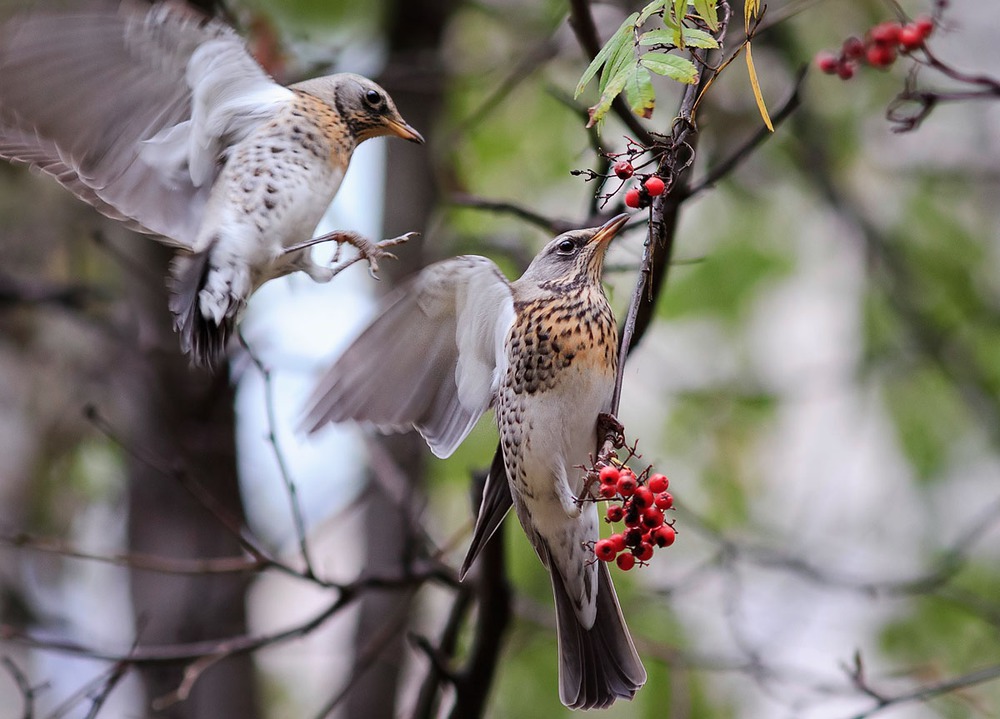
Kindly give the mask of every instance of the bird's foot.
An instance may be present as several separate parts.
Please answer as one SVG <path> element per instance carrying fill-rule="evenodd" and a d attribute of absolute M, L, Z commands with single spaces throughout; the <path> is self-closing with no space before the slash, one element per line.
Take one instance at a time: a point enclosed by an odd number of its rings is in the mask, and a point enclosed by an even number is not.
<path fill-rule="evenodd" d="M 377 242 L 373 242 L 362 236 L 358 235 L 355 241 L 349 241 L 359 252 L 359 259 L 367 259 L 369 266 L 369 272 L 374 279 L 378 279 L 379 259 L 397 259 L 396 255 L 388 251 L 387 248 L 396 246 L 421 236 L 416 232 L 409 232 L 397 237 L 382 240 Z"/>
<path fill-rule="evenodd" d="M 603 412 L 598 415 L 597 424 L 597 432 L 599 438 L 603 437 L 612 441 L 614 447 L 619 448 L 623 447 L 625 442 L 624 425 L 619 421 L 615 415 Z"/>
<path fill-rule="evenodd" d="M 339 260 L 340 248 L 343 244 L 350 244 L 358 250 L 358 256 L 351 259 L 336 267 L 325 281 L 331 278 L 348 267 L 362 260 L 367 260 L 369 264 L 369 271 L 373 278 L 377 279 L 379 261 L 383 259 L 396 259 L 396 256 L 387 249 L 404 243 L 419 236 L 418 232 L 409 232 L 399 236 L 375 242 L 357 232 L 346 230 L 337 230 L 285 248 L 283 252 L 287 254 L 300 251 L 318 244 L 329 242 L 336 242 L 339 246 L 333 261 Z"/>

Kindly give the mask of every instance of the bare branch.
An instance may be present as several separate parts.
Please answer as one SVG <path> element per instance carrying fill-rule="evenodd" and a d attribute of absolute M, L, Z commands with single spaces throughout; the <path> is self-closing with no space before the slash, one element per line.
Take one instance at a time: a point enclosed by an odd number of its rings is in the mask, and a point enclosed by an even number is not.
<path fill-rule="evenodd" d="M 306 526 L 296 486 L 277 436 L 277 427 L 272 370 L 256 355 L 243 335 L 242 331 L 238 331 L 240 341 L 251 361 L 263 378 L 264 388 L 265 412 L 268 430 L 267 439 L 272 449 L 287 496 L 301 556 L 305 566 L 304 575 L 311 580 L 317 578 L 309 549 Z"/>
<path fill-rule="evenodd" d="M 128 568 L 170 574 L 195 575 L 257 572 L 269 565 L 261 560 L 242 557 L 230 557 L 195 559 L 184 559 L 137 553 L 105 555 L 81 551 L 69 544 L 58 540 L 36 538 L 25 534 L 6 535 L 0 533 L 0 547 L 5 546 L 12 549 L 23 549 L 75 559 L 99 562 Z"/>

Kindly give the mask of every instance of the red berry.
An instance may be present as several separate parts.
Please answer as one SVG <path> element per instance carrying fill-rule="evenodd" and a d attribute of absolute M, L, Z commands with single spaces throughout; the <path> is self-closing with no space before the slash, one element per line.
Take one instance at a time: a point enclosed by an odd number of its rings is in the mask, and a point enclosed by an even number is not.
<path fill-rule="evenodd" d="M 622 160 L 614 164 L 613 170 L 617 177 L 623 180 L 626 180 L 633 176 L 634 170 L 630 162 Z"/>
<path fill-rule="evenodd" d="M 624 522 L 627 527 L 637 527 L 641 521 L 641 513 L 639 509 L 633 505 L 630 504 L 626 509 L 624 515 Z"/>
<path fill-rule="evenodd" d="M 643 486 L 636 489 L 633 496 L 633 502 L 635 506 L 641 510 L 653 505 L 654 501 L 654 496 L 648 487 Z"/>
<path fill-rule="evenodd" d="M 924 39 L 930 36 L 934 28 L 934 22 L 932 18 L 928 16 L 920 16 L 914 21 L 913 25 L 923 38 Z"/>
<path fill-rule="evenodd" d="M 631 528 L 624 533 L 624 539 L 626 546 L 632 547 L 636 547 L 642 542 L 643 532 L 637 528 Z"/>
<path fill-rule="evenodd" d="M 599 492 L 602 497 L 606 499 L 612 499 L 616 497 L 618 493 L 617 486 L 615 485 L 601 485 Z"/>
<path fill-rule="evenodd" d="M 616 467 L 608 465 L 609 466 L 602 467 L 599 474 L 599 477 L 601 484 L 608 484 L 615 485 L 619 479 L 620 473 Z"/>
<path fill-rule="evenodd" d="M 899 44 L 903 51 L 911 51 L 923 45 L 924 37 L 914 24 L 908 24 L 901 30 L 899 38 Z"/>
<path fill-rule="evenodd" d="M 864 42 L 859 38 L 855 36 L 850 36 L 844 42 L 842 48 L 842 54 L 844 58 L 856 60 L 864 56 L 866 47 Z M 836 67 L 831 71 L 836 73 Z"/>
<path fill-rule="evenodd" d="M 673 505 L 673 500 L 672 495 L 668 492 L 661 492 L 655 496 L 654 501 L 655 506 L 662 510 L 669 510 Z"/>
<path fill-rule="evenodd" d="M 616 552 L 624 551 L 626 547 L 626 542 L 624 534 L 618 533 L 611 535 L 608 539 L 612 544 Z"/>
<path fill-rule="evenodd" d="M 652 543 L 659 547 L 668 547 L 674 543 L 676 536 L 675 530 L 670 525 L 663 525 L 655 529 L 651 534 Z"/>
<path fill-rule="evenodd" d="M 657 528 L 663 524 L 664 520 L 664 514 L 662 510 L 654 506 L 655 507 L 650 507 L 643 511 L 642 518 L 643 525 L 651 529 Z"/>
<path fill-rule="evenodd" d="M 815 58 L 816 65 L 821 72 L 828 74 L 832 74 L 836 73 L 839 63 L 839 59 L 832 52 L 824 51 L 817 54 Z"/>
<path fill-rule="evenodd" d="M 841 62 L 837 68 L 837 75 L 843 80 L 849 80 L 855 75 L 855 64 L 852 62 Z"/>
<path fill-rule="evenodd" d="M 613 523 L 621 521 L 624 516 L 624 510 L 621 505 L 613 504 L 607 508 L 606 515 L 608 521 Z"/>
<path fill-rule="evenodd" d="M 622 473 L 617 482 L 617 491 L 624 497 L 630 497 L 635 493 L 638 486 L 637 480 L 635 478 L 631 473 L 628 474 Z"/>
<path fill-rule="evenodd" d="M 667 477 L 661 474 L 655 474 L 650 476 L 647 482 L 647 486 L 655 495 L 665 491 L 669 485 L 669 481 Z"/>
<path fill-rule="evenodd" d="M 625 195 L 625 204 L 630 207 L 635 208 L 641 208 L 641 201 L 639 189 L 633 188 L 627 191 Z"/>
<path fill-rule="evenodd" d="M 896 60 L 897 52 L 894 46 L 888 45 L 875 44 L 869 47 L 866 54 L 866 59 L 869 64 L 874 67 L 888 67 Z"/>
<path fill-rule="evenodd" d="M 612 542 L 606 539 L 603 539 L 596 542 L 594 551 L 598 559 L 608 562 L 614 559 L 617 553 Z"/>
<path fill-rule="evenodd" d="M 616 561 L 619 568 L 623 571 L 630 571 L 634 566 L 636 560 L 632 553 L 622 553 L 617 556 Z"/>
<path fill-rule="evenodd" d="M 609 542 L 611 542 L 611 546 L 615 548 L 615 552 L 621 552 L 625 551 L 625 534 L 612 534 L 608 539 Z"/>
<path fill-rule="evenodd" d="M 635 558 L 641 561 L 648 561 L 653 555 L 654 550 L 652 545 L 643 541 L 639 546 L 632 550 L 632 554 L 636 557 Z"/>
<path fill-rule="evenodd" d="M 874 43 L 884 45 L 892 46 L 898 44 L 901 28 L 900 23 L 893 21 L 886 21 L 875 26 L 869 31 L 869 36 Z"/>
<path fill-rule="evenodd" d="M 652 176 L 645 181 L 644 185 L 650 196 L 659 196 L 665 191 L 665 184 L 663 180 L 656 176 Z"/>

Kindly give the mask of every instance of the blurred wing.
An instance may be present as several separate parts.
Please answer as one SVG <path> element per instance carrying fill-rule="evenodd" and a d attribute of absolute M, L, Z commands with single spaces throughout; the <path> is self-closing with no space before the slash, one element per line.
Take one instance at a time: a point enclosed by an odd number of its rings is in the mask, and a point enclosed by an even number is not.
<path fill-rule="evenodd" d="M 437 457 L 449 457 L 490 405 L 495 394 L 497 379 L 505 369 L 504 341 L 515 316 L 510 287 L 494 263 L 482 257 L 461 256 L 429 266 L 388 300 L 379 314 L 328 371 L 313 394 L 305 425 L 313 432 L 325 423 L 352 420 L 372 425 L 384 432 L 406 431 L 412 427 L 419 431 Z"/>
<path fill-rule="evenodd" d="M 152 6 L 127 1 L 86 3 L 66 12 L 17 16 L 0 27 L 0 156 L 38 168 L 110 217 L 130 220 L 133 227 L 164 236 L 174 244 L 191 249 L 224 144 L 245 135 L 290 91 L 273 82 L 248 54 L 240 38 L 229 27 L 173 2 Z"/>

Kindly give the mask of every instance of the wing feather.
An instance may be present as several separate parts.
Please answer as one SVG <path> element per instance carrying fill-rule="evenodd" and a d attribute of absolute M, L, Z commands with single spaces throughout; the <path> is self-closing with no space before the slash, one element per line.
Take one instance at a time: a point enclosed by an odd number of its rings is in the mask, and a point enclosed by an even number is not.
<path fill-rule="evenodd" d="M 196 250 L 195 239 L 212 180 L 218 171 L 221 150 L 226 143 L 248 133 L 275 104 L 292 93 L 271 80 L 250 56 L 235 31 L 178 3 L 166 2 L 152 6 L 128 0 L 84 3 L 70 11 L 29 14 L 13 18 L 0 27 L 0 156 L 38 168 L 108 216 L 127 219 L 132 227 L 169 238 L 172 244 Z M 191 62 L 196 51 L 200 53 L 197 64 Z"/>
<path fill-rule="evenodd" d="M 305 425 L 313 432 L 327 422 L 356 421 L 369 424 L 386 433 L 417 429 L 437 456 L 450 456 L 491 404 L 504 363 L 503 340 L 513 321 L 513 301 L 509 284 L 490 259 L 465 255 L 431 265 L 387 300 L 376 318 L 345 351 L 319 383 L 310 402 Z"/>

